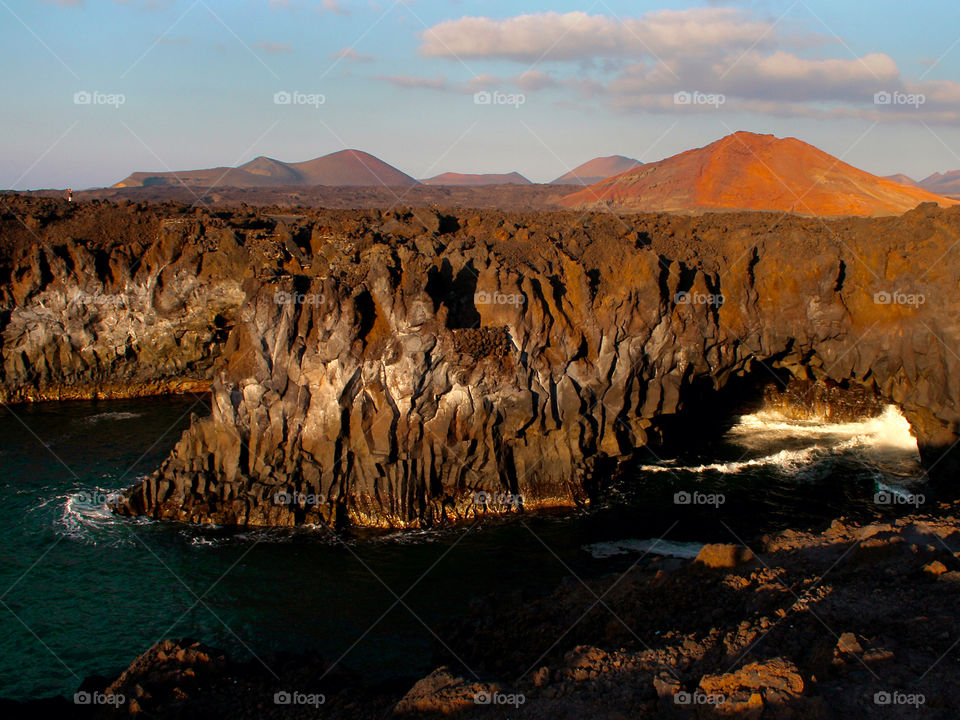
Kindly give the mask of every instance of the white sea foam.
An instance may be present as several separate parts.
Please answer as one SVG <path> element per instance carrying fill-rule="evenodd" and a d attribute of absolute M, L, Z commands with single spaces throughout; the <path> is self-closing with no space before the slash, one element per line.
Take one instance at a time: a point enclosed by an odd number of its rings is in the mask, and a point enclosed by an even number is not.
<path fill-rule="evenodd" d="M 119 421 L 137 418 L 142 416 L 142 413 L 116 411 L 114 412 L 106 412 L 100 413 L 84 418 L 84 422 L 88 424 L 95 424 L 104 421 Z"/>
<path fill-rule="evenodd" d="M 673 466 L 657 464 L 641 465 L 640 470 L 647 472 L 667 472 L 674 473 L 678 472 L 701 473 L 712 471 L 725 474 L 733 474 L 738 473 L 749 467 L 774 466 L 783 469 L 799 469 L 807 464 L 818 454 L 823 455 L 826 449 L 821 446 L 817 445 L 800 450 L 782 450 L 771 455 L 747 460 L 713 463 L 685 466 Z"/>
<path fill-rule="evenodd" d="M 62 504 L 62 510 L 55 520 L 56 530 L 59 534 L 76 541 L 92 544 L 118 544 L 132 541 L 127 529 L 121 523 L 128 522 L 139 524 L 153 522 L 145 518 L 120 518 L 110 510 L 110 503 L 121 496 L 119 491 L 99 488 L 81 490 L 49 498 L 36 507 L 41 508 L 52 503 L 58 505 Z"/>
<path fill-rule="evenodd" d="M 710 471 L 725 474 L 735 474 L 750 468 L 769 466 L 782 472 L 795 475 L 803 473 L 815 463 L 843 453 L 849 453 L 865 464 L 880 467 L 893 472 L 901 470 L 907 473 L 919 458 L 916 438 L 911 435 L 909 423 L 895 406 L 889 405 L 880 416 L 856 422 L 836 423 L 791 420 L 774 411 L 765 411 L 743 416 L 727 434 L 728 440 L 744 449 L 746 456 L 778 447 L 782 449 L 746 459 L 697 465 L 677 465 L 674 461 L 643 465 L 639 469 L 646 472 L 685 472 L 698 474 Z"/>
<path fill-rule="evenodd" d="M 745 447 L 763 446 L 779 439 L 823 437 L 840 443 L 845 440 L 874 448 L 917 453 L 917 440 L 911 435 L 908 421 L 894 405 L 888 405 L 880 415 L 865 420 L 842 423 L 831 423 L 819 421 L 797 421 L 787 419 L 778 412 L 767 410 L 741 417 L 739 422 L 728 432 L 728 438 Z"/>
<path fill-rule="evenodd" d="M 601 559 L 623 554 L 634 553 L 646 554 L 689 559 L 695 558 L 703 547 L 703 543 L 691 542 L 679 542 L 660 539 L 626 539 L 616 541 L 593 543 L 582 548 L 596 558 Z"/>

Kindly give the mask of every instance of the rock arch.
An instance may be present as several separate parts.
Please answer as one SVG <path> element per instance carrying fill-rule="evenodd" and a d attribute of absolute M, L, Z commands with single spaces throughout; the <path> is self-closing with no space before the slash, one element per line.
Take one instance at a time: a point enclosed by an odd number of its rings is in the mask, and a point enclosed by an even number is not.
<path fill-rule="evenodd" d="M 552 214 L 518 221 L 510 234 L 481 217 L 458 219 L 458 229 L 433 246 L 395 242 L 388 236 L 356 258 L 349 283 L 334 273 L 312 276 L 308 291 L 325 302 L 311 305 L 278 305 L 271 300 L 278 290 L 289 291 L 290 277 L 267 282 L 250 294 L 214 390 L 213 414 L 191 426 L 161 469 L 128 494 L 121 511 L 198 522 L 274 524 L 342 521 L 384 526 L 418 525 L 490 512 L 490 502 L 476 503 L 476 492 L 520 498 L 526 508 L 586 503 L 590 489 L 610 466 L 658 433 L 658 419 L 677 412 L 692 386 L 724 387 L 760 363 L 793 377 L 863 385 L 902 408 L 917 437 L 924 462 L 937 477 L 954 478 L 960 427 L 960 332 L 957 295 L 960 261 L 951 246 L 960 235 L 960 211 L 923 206 L 899 218 L 827 220 L 757 213 L 697 217 Z M 477 281 L 460 283 L 492 300 L 475 306 L 480 327 L 469 330 L 447 320 L 457 286 L 450 268 L 474 267 Z M 360 344 L 364 298 L 374 306 L 384 343 Z M 278 493 L 323 498 L 313 506 L 294 508 L 270 501 Z M 377 261 L 390 247 L 391 267 Z"/>

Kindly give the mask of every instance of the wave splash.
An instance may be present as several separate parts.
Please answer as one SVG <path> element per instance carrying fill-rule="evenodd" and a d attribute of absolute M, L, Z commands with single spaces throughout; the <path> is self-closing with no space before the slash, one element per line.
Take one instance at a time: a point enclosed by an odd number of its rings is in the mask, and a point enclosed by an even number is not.
<path fill-rule="evenodd" d="M 52 504 L 60 508 L 60 512 L 54 517 L 55 531 L 65 538 L 86 544 L 97 545 L 105 544 L 113 546 L 136 542 L 130 534 L 129 519 L 120 518 L 110 510 L 109 504 L 120 497 L 120 491 L 99 487 L 84 489 L 54 496 L 41 503 L 35 509 L 40 509 Z M 152 523 L 148 518 L 136 518 L 131 521 L 138 525 Z"/>
<path fill-rule="evenodd" d="M 725 439 L 744 450 L 743 456 L 736 460 L 689 465 L 679 465 L 671 461 L 641 465 L 639 469 L 644 472 L 657 473 L 668 472 L 737 474 L 750 468 L 769 467 L 787 475 L 797 476 L 817 463 L 844 455 L 883 475 L 911 477 L 919 474 L 919 453 L 916 439 L 911 435 L 909 424 L 897 407 L 889 405 L 876 417 L 854 422 L 830 423 L 819 421 L 792 420 L 775 411 L 767 410 L 742 416 L 737 424 L 728 431 Z"/>
<path fill-rule="evenodd" d="M 96 424 L 105 421 L 119 421 L 133 419 L 141 417 L 144 413 L 117 411 L 104 412 L 92 415 L 83 419 L 84 424 Z"/>

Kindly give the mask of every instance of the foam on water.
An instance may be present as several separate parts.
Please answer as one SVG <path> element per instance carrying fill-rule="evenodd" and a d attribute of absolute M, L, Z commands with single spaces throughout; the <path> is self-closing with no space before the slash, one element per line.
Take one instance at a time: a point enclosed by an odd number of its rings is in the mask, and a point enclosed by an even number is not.
<path fill-rule="evenodd" d="M 752 467 L 773 466 L 784 470 L 799 469 L 806 465 L 818 455 L 823 455 L 827 453 L 826 448 L 818 445 L 800 450 L 783 450 L 767 456 L 747 460 L 711 463 L 696 465 L 681 466 L 661 464 L 648 464 L 640 466 L 640 470 L 647 472 L 685 472 L 698 474 L 710 471 L 726 474 L 735 474 Z"/>
<path fill-rule="evenodd" d="M 118 412 L 106 412 L 100 413 L 84 418 L 83 422 L 87 424 L 95 424 L 104 421 L 119 421 L 137 418 L 142 416 L 142 413 L 126 412 L 116 411 Z"/>
<path fill-rule="evenodd" d="M 909 423 L 895 406 L 889 404 L 881 415 L 860 421 L 840 423 L 792 420 L 775 411 L 766 410 L 742 416 L 737 424 L 728 431 L 726 438 L 744 450 L 745 459 L 696 465 L 677 465 L 674 461 L 643 465 L 639 469 L 646 472 L 670 472 L 735 474 L 750 468 L 771 467 L 786 474 L 800 476 L 815 464 L 845 453 L 868 466 L 882 469 L 886 473 L 909 475 L 915 472 L 919 456 L 916 438 L 911 435 Z M 799 445 L 752 457 L 746 456 L 785 445 Z"/>
<path fill-rule="evenodd" d="M 39 504 L 35 509 L 40 509 L 52 503 L 62 506 L 62 511 L 54 520 L 55 530 L 58 534 L 78 542 L 96 545 L 103 544 L 115 545 L 133 541 L 123 523 L 145 524 L 153 521 L 145 518 L 120 518 L 110 510 L 109 504 L 119 496 L 119 491 L 98 487 L 93 489 L 76 491 L 51 497 Z"/>
<path fill-rule="evenodd" d="M 659 539 L 625 539 L 616 541 L 593 543 L 582 548 L 595 558 L 601 559 L 629 553 L 637 553 L 689 559 L 696 558 L 704 544 L 696 542 L 678 542 Z"/>

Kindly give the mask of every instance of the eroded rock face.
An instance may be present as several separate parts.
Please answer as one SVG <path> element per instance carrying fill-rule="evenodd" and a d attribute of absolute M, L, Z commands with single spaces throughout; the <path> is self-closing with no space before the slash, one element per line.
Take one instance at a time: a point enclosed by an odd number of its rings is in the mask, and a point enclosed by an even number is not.
<path fill-rule="evenodd" d="M 304 211 L 279 215 L 253 208 L 213 212 L 183 207 L 68 203 L 5 195 L 0 206 L 0 280 L 4 400 L 140 395 L 203 386 L 213 377 L 212 415 L 191 425 L 161 469 L 127 494 L 121 512 L 197 522 L 286 525 L 312 523 L 415 526 L 531 507 L 570 506 L 587 502 L 618 461 L 637 448 L 699 421 L 713 391 L 773 373 L 865 389 L 899 405 L 912 425 L 927 467 L 950 478 L 958 465 L 947 452 L 960 437 L 960 340 L 956 323 L 960 211 L 924 206 L 899 218 L 823 220 L 761 214 L 692 217 L 563 213 L 515 214 L 474 211 Z M 804 402 L 836 404 L 817 384 Z"/>
<path fill-rule="evenodd" d="M 660 436 L 667 417 L 683 412 L 694 388 L 720 388 L 746 373 L 780 369 L 800 378 L 864 385 L 901 407 L 914 428 L 926 464 L 940 472 L 956 466 L 945 452 L 960 436 L 960 340 L 956 323 L 959 262 L 949 249 L 960 235 L 960 212 L 924 206 L 900 218 L 830 221 L 758 214 L 701 217 L 501 214 L 362 213 L 338 225 L 319 215 L 306 243 L 287 248 L 300 267 L 251 282 L 213 387 L 213 414 L 191 426 L 160 470 L 128 493 L 122 512 L 179 520 L 231 524 L 353 523 L 382 526 L 416 526 L 523 507 L 572 506 L 586 501 L 616 460 Z"/>
<path fill-rule="evenodd" d="M 250 255 L 238 242 L 234 231 L 204 214 L 150 210 L 136 206 L 90 205 L 74 206 L 52 201 L 29 201 L 7 196 L 0 208 L 0 324 L 2 361 L 0 402 L 134 396 L 208 389 L 212 370 L 244 294 L 241 285 Z"/>

